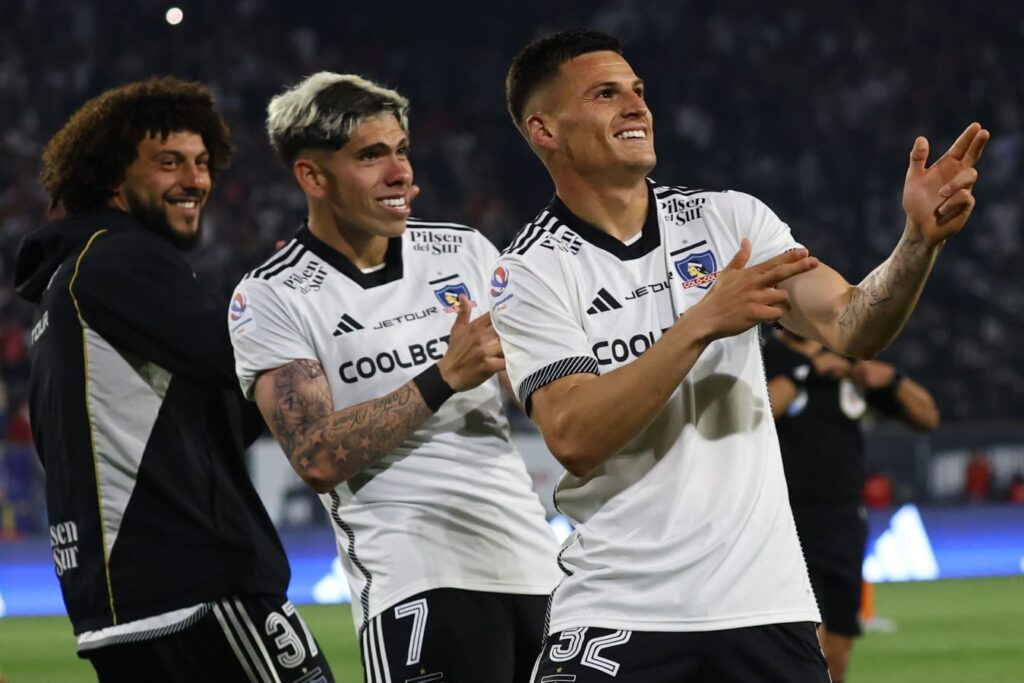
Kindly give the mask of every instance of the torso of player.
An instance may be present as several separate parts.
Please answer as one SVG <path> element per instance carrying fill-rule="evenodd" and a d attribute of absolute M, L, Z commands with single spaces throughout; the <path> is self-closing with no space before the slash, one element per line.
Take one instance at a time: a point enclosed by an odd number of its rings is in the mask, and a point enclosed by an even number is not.
<path fill-rule="evenodd" d="M 499 384 L 496 377 L 473 389 L 455 394 L 401 445 L 322 498 L 334 524 L 353 595 L 356 624 L 406 596 L 439 587 L 518 593 L 545 593 L 558 578 L 554 562 L 555 543 L 522 461 L 510 442 L 509 426 L 503 412 Z M 335 411 L 387 395 L 445 356 L 460 293 L 471 298 L 474 319 L 487 311 L 479 305 L 497 252 L 479 233 L 463 226 L 411 222 L 402 237 L 391 241 L 383 270 L 362 274 L 306 237 L 311 246 L 290 271 L 274 276 L 274 289 L 292 319 L 299 322 L 330 383 Z M 245 280 L 239 290 L 246 296 Z"/>
<path fill-rule="evenodd" d="M 606 463 L 584 478 L 563 475 L 556 493 L 557 506 L 575 522 L 578 531 L 566 543 L 559 558 L 568 576 L 553 596 L 551 631 L 583 626 L 645 630 L 707 630 L 817 617 L 786 498 L 786 488 L 768 401 L 757 329 L 712 343 L 649 426 Z M 580 241 L 566 224 L 555 230 L 548 247 L 538 243 L 521 255 L 510 249 L 500 263 L 514 282 L 519 267 L 558 273 L 565 287 L 555 288 L 586 337 L 587 349 L 604 375 L 636 360 L 661 338 L 663 331 L 707 294 L 724 264 L 734 256 L 742 236 L 733 217 L 732 193 L 707 193 L 655 187 L 651 194 L 659 222 L 646 225 L 641 240 L 624 250 L 584 230 Z M 762 261 L 791 246 L 787 228 L 784 239 L 766 239 L 754 244 L 755 257 Z"/>

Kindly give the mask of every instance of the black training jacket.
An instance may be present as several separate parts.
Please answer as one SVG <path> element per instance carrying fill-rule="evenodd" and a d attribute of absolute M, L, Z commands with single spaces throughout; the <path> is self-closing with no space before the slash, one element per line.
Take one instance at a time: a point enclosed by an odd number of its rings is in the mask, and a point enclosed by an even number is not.
<path fill-rule="evenodd" d="M 186 260 L 174 246 L 120 210 L 108 209 L 51 222 L 26 240 L 18 253 L 15 282 L 20 296 L 38 305 L 32 332 L 30 398 L 32 433 L 46 473 L 47 502 L 54 562 L 75 633 L 102 628 L 233 595 L 284 595 L 289 578 L 288 564 L 278 536 L 249 479 L 243 460 L 244 448 L 258 423 L 238 390 L 226 320 L 226 306 L 203 291 Z"/>

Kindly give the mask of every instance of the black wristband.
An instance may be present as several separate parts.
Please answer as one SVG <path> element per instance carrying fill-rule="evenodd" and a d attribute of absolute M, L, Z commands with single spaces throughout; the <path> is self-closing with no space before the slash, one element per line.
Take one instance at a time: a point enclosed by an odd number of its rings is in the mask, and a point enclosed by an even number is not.
<path fill-rule="evenodd" d="M 436 413 L 443 403 L 455 393 L 454 389 L 443 379 L 435 363 L 412 379 L 432 413 Z"/>

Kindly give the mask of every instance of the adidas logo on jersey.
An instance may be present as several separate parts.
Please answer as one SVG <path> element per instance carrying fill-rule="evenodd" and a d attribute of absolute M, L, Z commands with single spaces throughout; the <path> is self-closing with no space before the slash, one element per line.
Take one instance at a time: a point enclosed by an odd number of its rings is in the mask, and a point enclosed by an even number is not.
<path fill-rule="evenodd" d="M 622 309 L 622 304 L 605 289 L 601 288 L 594 299 L 590 308 L 586 311 L 588 315 L 592 315 L 616 309 Z"/>
<path fill-rule="evenodd" d="M 337 337 L 349 332 L 363 329 L 363 326 L 350 316 L 347 314 L 343 314 L 340 319 L 333 333 L 333 336 Z"/>

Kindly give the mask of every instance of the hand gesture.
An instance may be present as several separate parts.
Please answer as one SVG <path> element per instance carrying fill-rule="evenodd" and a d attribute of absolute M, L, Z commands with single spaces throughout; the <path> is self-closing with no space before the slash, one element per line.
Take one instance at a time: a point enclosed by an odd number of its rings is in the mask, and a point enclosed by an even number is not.
<path fill-rule="evenodd" d="M 480 385 L 495 373 L 505 368 L 504 358 L 499 339 L 493 327 L 489 313 L 470 322 L 472 306 L 471 300 L 464 294 L 459 297 L 457 316 L 451 330 L 447 351 L 437 365 L 443 380 L 457 392 L 468 390 Z"/>
<path fill-rule="evenodd" d="M 827 350 L 823 350 L 811 358 L 812 364 L 814 368 L 815 374 L 835 379 L 842 379 L 848 377 L 851 371 L 851 364 L 846 358 Z"/>
<path fill-rule="evenodd" d="M 938 245 L 963 228 L 975 204 L 971 189 L 979 176 L 975 167 L 991 134 L 977 123 L 971 123 L 944 155 L 929 167 L 925 167 L 929 151 L 927 138 L 917 137 L 912 150 L 903 193 L 903 205 L 908 221 L 908 228 L 917 232 L 931 246 Z"/>
<path fill-rule="evenodd" d="M 775 286 L 793 276 L 816 268 L 819 262 L 815 257 L 809 257 L 805 249 L 796 249 L 786 252 L 758 265 L 746 268 L 752 249 L 749 240 L 743 239 L 739 250 L 727 266 L 718 272 L 716 281 L 707 295 L 685 315 L 692 322 L 695 318 L 709 325 L 705 337 L 708 341 L 741 333 L 761 322 L 773 322 L 781 318 L 788 303 L 788 293 Z"/>
<path fill-rule="evenodd" d="M 891 364 L 879 361 L 862 360 L 855 363 L 852 368 L 850 375 L 851 380 L 858 386 L 864 389 L 880 389 L 889 386 L 892 382 L 896 374 L 896 368 Z"/>

